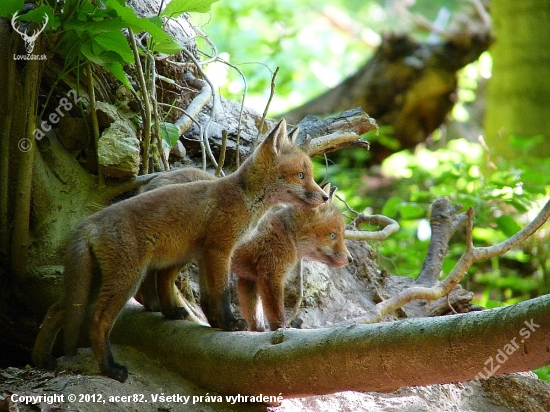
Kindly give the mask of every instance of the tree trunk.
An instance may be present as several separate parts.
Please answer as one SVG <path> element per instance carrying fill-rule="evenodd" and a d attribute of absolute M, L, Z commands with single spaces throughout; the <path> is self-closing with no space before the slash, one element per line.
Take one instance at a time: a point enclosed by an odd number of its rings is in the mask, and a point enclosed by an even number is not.
<path fill-rule="evenodd" d="M 550 84 L 548 80 L 550 76 L 550 50 L 547 46 L 547 40 L 550 35 L 550 6 L 548 2 L 537 0 L 493 0 L 491 4 L 491 13 L 493 18 L 496 41 L 491 49 L 493 60 L 493 74 L 488 86 L 487 109 L 485 124 L 485 139 L 494 154 L 509 159 L 525 154 L 543 157 L 550 155 L 550 146 L 547 141 L 550 136 Z M 510 136 L 518 136 L 527 138 L 523 147 L 512 146 Z M 543 135 L 544 139 L 537 141 L 532 137 Z"/>
<path fill-rule="evenodd" d="M 380 126 L 390 126 L 392 130 L 391 134 L 399 141 L 399 147 L 391 147 L 374 140 L 371 145 L 371 151 L 376 161 L 380 162 L 396 150 L 411 149 L 423 141 L 444 122 L 456 102 L 457 71 L 478 58 L 480 54 L 488 48 L 491 38 L 488 30 L 479 32 L 474 31 L 435 44 L 418 42 L 406 35 L 387 35 L 373 57 L 354 74 L 335 87 L 301 106 L 279 115 L 296 121 L 308 115 L 324 115 L 359 107 L 375 119 Z"/>
<path fill-rule="evenodd" d="M 472 380 L 499 374 L 530 370 L 548 364 L 550 360 L 549 327 L 550 296 L 545 296 L 512 306 L 469 314 L 427 319 L 412 319 L 396 322 L 310 330 L 284 329 L 268 333 L 240 332 L 230 333 L 184 321 L 168 321 L 159 314 L 152 314 L 135 305 L 128 305 L 119 317 L 112 334 L 113 342 L 133 346 L 199 385 L 223 394 L 257 395 L 262 394 L 289 398 L 331 393 L 345 390 L 391 392 L 401 387 Z"/>

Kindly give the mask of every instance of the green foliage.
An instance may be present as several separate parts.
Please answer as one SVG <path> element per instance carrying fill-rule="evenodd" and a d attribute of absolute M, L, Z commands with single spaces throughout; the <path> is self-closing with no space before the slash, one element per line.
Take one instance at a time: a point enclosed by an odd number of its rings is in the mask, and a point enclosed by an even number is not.
<path fill-rule="evenodd" d="M 344 162 L 328 166 L 326 170 L 328 180 L 339 188 L 338 194 L 342 197 L 356 210 L 383 214 L 398 220 L 402 229 L 380 244 L 375 244 L 383 258 L 380 264 L 393 274 L 416 277 L 426 255 L 429 239 L 429 215 L 431 203 L 439 196 L 448 196 L 453 204 L 462 204 L 464 210 L 470 206 L 474 208 L 476 215 L 473 237 L 475 246 L 488 246 L 503 241 L 516 233 L 532 219 L 550 193 L 550 161 L 541 161 L 535 166 L 526 165 L 527 159 L 519 158 L 516 162 L 500 163 L 497 169 L 492 168 L 486 154 L 479 144 L 460 139 L 449 142 L 448 147 L 435 151 L 420 149 L 414 154 L 407 151 L 399 152 L 387 159 L 382 165 L 383 178 L 368 176 L 367 172 L 358 167 L 347 169 L 355 163 L 356 150 L 346 154 Z M 521 250 L 512 250 L 500 258 L 495 258 L 488 262 L 478 262 L 466 277 L 466 287 L 477 292 L 475 300 L 488 308 L 513 303 L 534 296 L 550 292 L 550 252 L 545 233 L 546 228 L 523 244 Z M 462 231 L 454 236 L 443 269 L 444 275 L 450 271 L 464 250 L 464 235 Z M 378 189 L 372 194 L 367 182 L 383 182 L 389 178 L 393 179 L 391 184 L 385 183 L 384 190 Z M 319 162 L 316 166 L 318 175 L 325 174 L 325 166 Z"/>
<path fill-rule="evenodd" d="M 24 0 L 3 0 L 0 4 L 0 17 L 4 17 L 9 18 L 16 12 L 22 10 L 24 6 Z"/>
<path fill-rule="evenodd" d="M 169 147 L 174 147 L 174 146 L 179 138 L 180 134 L 179 132 L 179 128 L 172 123 L 166 122 L 160 122 L 160 135 L 163 140 L 163 144 L 165 144 Z"/>
<path fill-rule="evenodd" d="M 249 107 L 264 107 L 269 95 L 271 77 L 276 67 L 280 67 L 276 80 L 276 92 L 270 107 L 270 116 L 281 113 L 319 95 L 352 74 L 369 59 L 381 40 L 381 35 L 386 32 L 410 32 L 417 28 L 412 18 L 405 17 L 404 9 L 413 13 L 418 13 L 433 22 L 442 6 L 452 11 L 464 5 L 454 0 L 442 0 L 411 2 L 389 2 L 385 0 L 322 0 L 315 2 L 304 0 L 268 0 L 260 2 L 249 0 L 217 2 L 212 7 L 212 16 L 202 20 L 207 25 L 204 30 L 216 46 L 222 58 L 235 65 L 244 73 L 248 86 L 247 103 Z M 209 72 L 215 78 L 223 96 L 239 101 L 245 88 L 239 72 L 225 66 L 217 67 L 210 65 Z M 200 49 L 209 54 L 210 45 L 199 41 Z M 420 37 L 428 36 L 428 32 L 416 33 Z"/>
<path fill-rule="evenodd" d="M 85 0 L 74 0 L 65 2 L 64 11 L 71 11 L 67 13 L 60 13 L 60 24 L 61 36 L 56 49 L 66 60 L 69 66 L 77 68 L 84 62 L 89 61 L 106 68 L 128 87 L 131 87 L 124 71 L 124 64 L 134 62 L 134 57 L 122 29 L 129 28 L 139 33 L 145 31 L 151 36 L 153 46 L 151 50 L 171 54 L 180 51 L 182 47 L 163 31 L 161 18 L 155 17 L 150 18 L 138 17 L 131 7 L 126 6 L 118 0 L 101 0 L 101 8 Z"/>
<path fill-rule="evenodd" d="M 550 365 L 548 365 L 535 370 L 532 372 L 535 372 L 539 378 L 539 379 L 543 380 L 548 381 L 550 382 Z"/>
<path fill-rule="evenodd" d="M 161 16 L 170 17 L 177 17 L 184 13 L 189 12 L 197 12 L 204 13 L 209 11 L 212 4 L 218 0 L 172 0 L 161 13 Z"/>
<path fill-rule="evenodd" d="M 41 22 L 45 12 L 49 18 L 48 26 L 51 31 L 49 37 L 55 51 L 64 58 L 68 69 L 77 71 L 77 76 L 81 77 L 80 70 L 87 61 L 104 67 L 126 86 L 131 87 L 124 71 L 125 64 L 134 62 L 134 55 L 122 30 L 130 29 L 137 33 L 146 32 L 150 35 L 149 51 L 167 54 L 174 54 L 182 50 L 181 46 L 163 30 L 163 21 L 160 16 L 146 17 L 138 17 L 132 8 L 125 5 L 125 0 L 100 0 L 93 2 L 86 0 L 67 0 L 62 3 L 52 0 L 45 0 L 42 5 L 21 16 L 20 20 Z M 176 17 L 185 12 L 207 12 L 214 0 L 172 0 L 160 15 L 166 17 Z M 0 16 L 9 18 L 15 12 L 23 8 L 23 0 L 6 0 L 0 7 Z"/>

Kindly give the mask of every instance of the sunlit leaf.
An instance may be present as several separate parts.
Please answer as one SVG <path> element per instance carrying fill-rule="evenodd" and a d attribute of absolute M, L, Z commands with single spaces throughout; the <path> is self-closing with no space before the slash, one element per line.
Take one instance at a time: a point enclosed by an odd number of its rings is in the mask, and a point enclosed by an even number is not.
<path fill-rule="evenodd" d="M 172 0 L 161 14 L 162 16 L 169 17 L 177 17 L 186 12 L 197 12 L 204 13 L 209 11 L 212 4 L 218 0 Z"/>
<path fill-rule="evenodd" d="M 179 128 L 172 123 L 166 122 L 160 122 L 160 130 L 161 138 L 167 143 L 169 147 L 173 147 L 176 143 L 179 138 L 180 133 L 179 132 Z"/>
<path fill-rule="evenodd" d="M 129 46 L 128 42 L 125 36 L 120 31 L 111 32 L 103 33 L 99 34 L 94 37 L 94 41 L 103 46 L 106 50 L 114 52 L 121 56 L 122 60 L 126 62 L 134 62 L 134 57 L 132 51 Z"/>

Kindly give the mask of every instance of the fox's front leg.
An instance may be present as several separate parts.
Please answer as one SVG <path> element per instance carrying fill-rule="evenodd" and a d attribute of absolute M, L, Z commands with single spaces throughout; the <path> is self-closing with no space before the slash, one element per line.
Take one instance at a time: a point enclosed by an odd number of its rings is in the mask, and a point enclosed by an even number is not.
<path fill-rule="evenodd" d="M 161 311 L 164 316 L 169 319 L 175 319 L 175 320 L 188 318 L 189 314 L 188 311 L 183 307 L 178 306 L 179 298 L 177 289 L 175 287 L 174 283 L 182 267 L 179 266 L 158 270 L 157 271 L 157 290 Z"/>
<path fill-rule="evenodd" d="M 230 253 L 210 249 L 202 258 L 199 267 L 199 272 L 201 288 L 201 306 L 211 326 L 220 328 L 227 331 L 244 330 L 248 330 L 248 325 L 244 319 L 236 319 L 233 314 L 230 307 L 229 271 L 230 265 Z"/>
<path fill-rule="evenodd" d="M 261 297 L 264 310 L 271 330 L 273 331 L 286 326 L 286 317 L 284 305 L 284 274 L 267 273 L 263 273 L 261 277 L 257 281 L 257 286 Z"/>
<path fill-rule="evenodd" d="M 237 285 L 237 290 L 242 313 L 249 325 L 248 325 L 251 331 L 256 331 L 261 332 L 265 331 L 265 326 L 263 316 L 263 311 L 259 299 L 257 285 L 255 280 L 243 278 L 238 278 Z"/>

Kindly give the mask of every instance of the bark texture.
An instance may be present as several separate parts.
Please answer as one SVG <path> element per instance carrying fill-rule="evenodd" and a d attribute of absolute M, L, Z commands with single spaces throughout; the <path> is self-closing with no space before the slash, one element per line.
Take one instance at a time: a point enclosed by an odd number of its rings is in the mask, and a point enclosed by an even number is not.
<path fill-rule="evenodd" d="M 311 330 L 295 330 L 289 329 L 266 333 L 241 332 L 229 333 L 183 321 L 168 321 L 156 314 L 147 313 L 139 306 L 126 306 L 113 330 L 113 342 L 133 345 L 151 357 L 164 360 L 165 364 L 200 385 L 223 394 L 252 394 L 279 395 L 288 398 L 331 393 L 345 390 L 391 392 L 401 387 L 471 380 L 478 377 L 529 370 L 548 364 L 550 360 L 550 343 L 548 337 L 550 326 L 550 295 L 511 306 L 469 314 L 428 319 L 411 319 L 398 322 Z M 513 342 L 519 346 L 500 363 L 498 354 L 510 349 Z M 526 338 L 525 330 L 531 331 Z"/>
<path fill-rule="evenodd" d="M 514 159 L 523 152 L 541 158 L 547 157 L 550 153 L 550 147 L 547 142 L 550 135 L 550 101 L 548 97 L 550 93 L 549 70 L 550 50 L 547 46 L 547 40 L 550 35 L 550 7 L 547 3 L 536 0 L 526 0 L 519 2 L 512 0 L 496 0 L 491 2 L 491 13 L 494 24 L 494 34 L 497 40 L 491 49 L 493 60 L 492 77 L 489 82 L 487 93 L 487 113 L 485 119 L 485 139 L 494 154 L 509 159 Z M 511 144 L 511 136 L 525 137 L 524 141 L 518 145 Z"/>

